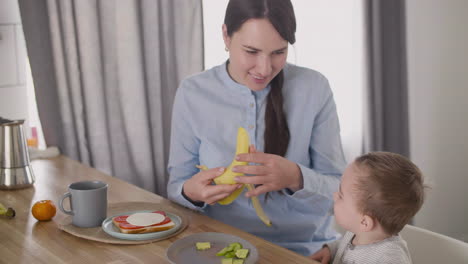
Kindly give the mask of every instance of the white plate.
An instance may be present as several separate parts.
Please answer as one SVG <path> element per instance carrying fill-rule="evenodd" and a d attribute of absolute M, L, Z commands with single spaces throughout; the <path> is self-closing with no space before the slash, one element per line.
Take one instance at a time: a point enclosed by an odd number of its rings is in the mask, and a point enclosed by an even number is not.
<path fill-rule="evenodd" d="M 256 248 L 248 241 L 236 236 L 228 234 L 211 232 L 207 232 L 203 233 L 198 233 L 185 237 L 174 242 L 166 251 L 166 256 L 171 263 L 180 264 L 188 263 L 193 264 L 220 264 L 223 257 L 216 256 L 216 253 L 231 243 L 238 242 L 242 244 L 243 248 L 249 249 L 248 257 L 244 260 L 244 264 L 255 264 L 258 260 L 258 253 Z M 198 242 L 211 242 L 211 248 L 206 250 L 200 251 L 196 250 L 195 243 Z"/>
<path fill-rule="evenodd" d="M 122 213 L 109 217 L 103 221 L 102 225 L 102 229 L 108 234 L 112 236 L 120 239 L 131 240 L 148 240 L 160 238 L 163 238 L 172 234 L 178 230 L 181 226 L 181 221 L 182 221 L 180 217 L 172 213 L 166 212 L 166 215 L 175 223 L 174 227 L 168 230 L 156 232 L 139 234 L 129 234 L 121 233 L 118 228 L 113 225 L 112 218 L 123 215 L 130 215 L 135 213 L 152 212 L 151 210 L 145 210 L 143 211 L 135 211 Z"/>

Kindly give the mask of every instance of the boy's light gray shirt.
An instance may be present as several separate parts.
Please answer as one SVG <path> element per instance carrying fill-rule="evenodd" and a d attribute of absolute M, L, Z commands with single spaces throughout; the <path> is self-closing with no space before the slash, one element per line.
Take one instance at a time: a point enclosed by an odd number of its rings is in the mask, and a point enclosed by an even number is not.
<path fill-rule="evenodd" d="M 410 264 L 412 263 L 409 251 L 406 242 L 399 235 L 393 236 L 378 242 L 367 245 L 352 245 L 352 241 L 354 234 L 347 231 L 343 238 L 327 245 L 330 249 L 332 258 L 331 263 L 334 264 L 349 264 L 353 263 L 360 264 L 372 264 L 376 263 L 383 264 Z"/>

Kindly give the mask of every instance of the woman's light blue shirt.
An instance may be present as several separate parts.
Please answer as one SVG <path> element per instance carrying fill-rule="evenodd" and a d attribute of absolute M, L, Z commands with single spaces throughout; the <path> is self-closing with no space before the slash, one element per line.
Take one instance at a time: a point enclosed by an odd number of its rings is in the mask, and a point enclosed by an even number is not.
<path fill-rule="evenodd" d="M 320 249 L 322 245 L 338 238 L 338 234 L 331 228 L 332 217 L 330 213 L 333 203 L 332 194 L 338 189 L 340 178 L 346 164 L 341 145 L 339 124 L 332 92 L 326 78 L 316 71 L 288 64 L 284 67 L 284 83 L 283 87 L 284 107 L 290 132 L 290 140 L 287 152 L 285 157 L 299 165 L 303 176 L 304 188 L 294 193 L 285 191 L 283 195 L 272 191 L 263 208 L 273 223 L 272 227 L 265 226 L 257 216 L 250 200 L 241 195 L 231 205 L 205 205 L 200 208 L 184 198 L 182 194 L 183 183 L 199 171 L 194 165 L 201 164 L 211 168 L 229 165 L 234 158 L 238 126 L 246 128 L 250 136 L 250 142 L 261 152 L 264 148 L 264 139 L 266 98 L 271 86 L 256 92 L 230 79 L 225 64 L 221 65 L 183 80 L 177 92 L 173 109 L 170 154 L 168 169 L 170 176 L 168 187 L 168 195 L 170 199 L 182 205 L 202 212 L 208 216 L 241 229 L 304 255 L 309 255 Z M 264 201 L 264 195 L 259 195 L 260 201 Z"/>

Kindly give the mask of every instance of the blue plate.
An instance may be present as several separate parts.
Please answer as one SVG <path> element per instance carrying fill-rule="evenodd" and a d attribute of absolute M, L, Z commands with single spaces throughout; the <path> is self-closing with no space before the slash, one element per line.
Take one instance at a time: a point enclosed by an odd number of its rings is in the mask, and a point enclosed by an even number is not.
<path fill-rule="evenodd" d="M 115 217 L 125 215 L 130 215 L 136 213 L 143 213 L 154 212 L 150 210 L 142 210 L 140 211 L 134 211 L 117 214 L 107 218 L 103 221 L 102 226 L 103 231 L 112 236 L 116 238 L 128 240 L 148 240 L 162 238 L 166 237 L 176 232 L 181 226 L 182 221 L 180 217 L 172 213 L 166 212 L 166 215 L 175 223 L 174 227 L 168 230 L 156 232 L 139 234 L 129 234 L 121 233 L 118 228 L 114 226 L 112 219 Z"/>

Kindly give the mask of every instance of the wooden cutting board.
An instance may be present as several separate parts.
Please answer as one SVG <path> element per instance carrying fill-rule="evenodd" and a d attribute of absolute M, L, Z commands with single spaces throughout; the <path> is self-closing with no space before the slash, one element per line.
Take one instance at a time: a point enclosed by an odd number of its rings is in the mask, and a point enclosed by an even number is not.
<path fill-rule="evenodd" d="M 67 216 L 58 222 L 58 228 L 72 235 L 82 238 L 90 240 L 113 244 L 143 244 L 163 240 L 174 236 L 182 232 L 188 225 L 188 219 L 182 212 L 168 205 L 156 203 L 140 202 L 125 202 L 123 203 L 113 203 L 108 205 L 107 217 L 108 217 L 122 213 L 141 210 L 152 210 L 150 211 L 162 210 L 176 215 L 180 217 L 181 223 L 177 231 L 164 237 L 147 240 L 126 240 L 113 237 L 106 233 L 101 227 L 87 228 L 83 228 L 77 227 L 71 224 L 72 220 L 72 216 Z"/>

